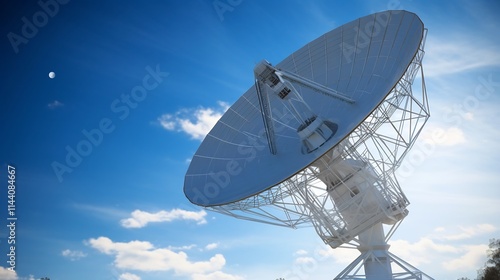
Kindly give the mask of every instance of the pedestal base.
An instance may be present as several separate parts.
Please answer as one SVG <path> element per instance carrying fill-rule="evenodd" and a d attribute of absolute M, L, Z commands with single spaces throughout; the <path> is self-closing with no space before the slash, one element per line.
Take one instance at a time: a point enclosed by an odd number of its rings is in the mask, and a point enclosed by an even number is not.
<path fill-rule="evenodd" d="M 384 259 L 379 260 L 374 251 L 367 251 L 364 252 L 339 274 L 333 280 L 357 280 L 362 279 L 371 280 L 403 280 L 401 279 L 410 280 L 434 280 L 434 279 L 388 251 Z M 392 277 L 388 279 L 386 277 L 388 276 L 366 275 L 364 269 L 366 262 L 372 262 L 387 263 L 388 260 L 390 264 L 392 272 L 391 271 Z M 389 260 L 386 259 L 388 256 Z"/>

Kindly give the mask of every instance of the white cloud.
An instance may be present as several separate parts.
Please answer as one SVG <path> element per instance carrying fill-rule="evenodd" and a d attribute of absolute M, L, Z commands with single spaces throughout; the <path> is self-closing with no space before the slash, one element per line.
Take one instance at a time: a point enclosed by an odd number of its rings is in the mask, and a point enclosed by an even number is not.
<path fill-rule="evenodd" d="M 426 129 L 422 134 L 422 140 L 433 144 L 437 146 L 453 146 L 465 143 L 467 142 L 463 130 L 457 127 L 450 127 L 444 128 L 440 126 L 431 126 Z"/>
<path fill-rule="evenodd" d="M 171 250 L 190 250 L 196 247 L 198 245 L 192 244 L 188 245 L 180 246 L 168 246 L 168 249 Z"/>
<path fill-rule="evenodd" d="M 445 230 L 445 228 L 443 227 L 438 227 L 433 230 L 436 232 L 444 232 Z"/>
<path fill-rule="evenodd" d="M 443 230 L 440 232 L 444 233 L 438 236 L 436 237 L 438 238 L 454 241 L 457 240 L 462 240 L 471 238 L 479 235 L 491 233 L 495 232 L 497 229 L 494 225 L 488 224 L 480 224 L 478 225 L 467 227 L 459 227 L 460 232 L 452 234 L 446 233 L 446 231 L 443 227 Z"/>
<path fill-rule="evenodd" d="M 128 215 L 128 212 L 120 210 L 115 208 L 98 206 L 85 204 L 73 204 L 73 207 L 85 213 L 86 214 L 90 214 L 96 217 L 97 218 L 109 220 L 115 220 L 125 216 Z"/>
<path fill-rule="evenodd" d="M 418 241 L 413 243 L 405 240 L 399 240 L 391 241 L 391 252 L 416 266 L 423 263 L 440 263 L 443 268 L 450 271 L 472 271 L 481 267 L 484 263 L 488 246 L 487 244 L 472 245 L 468 244 L 457 244 L 456 241 L 460 241 L 469 240 L 479 235 L 491 233 L 497 231 L 496 227 L 490 224 L 481 224 L 467 227 L 463 226 L 459 227 L 460 233 L 449 234 L 447 228 L 441 227 L 436 228 L 431 236 L 422 238 Z"/>
<path fill-rule="evenodd" d="M 417 267 L 421 267 L 424 264 L 435 264 L 440 265 L 441 269 L 452 271 L 459 271 L 464 272 L 476 270 L 483 265 L 486 257 L 486 251 L 489 245 L 458 245 L 446 244 L 438 242 L 429 237 L 425 237 L 416 242 L 412 242 L 405 240 L 399 240 L 389 241 L 390 246 L 390 252 Z M 358 250 L 348 249 L 333 249 L 325 247 L 324 249 L 318 251 L 320 257 L 326 257 L 333 258 L 336 263 L 346 265 L 352 262 L 360 254 Z M 297 258 L 296 263 L 307 264 L 315 259 L 305 258 Z M 445 228 L 439 228 L 437 232 L 442 232 Z"/>
<path fill-rule="evenodd" d="M 466 141 L 463 130 L 460 129 L 456 127 L 450 127 L 444 130 L 444 137 L 443 142 L 439 143 L 442 145 L 448 146 L 452 146 L 465 143 Z"/>
<path fill-rule="evenodd" d="M 177 126 L 177 124 L 174 116 L 173 116 L 169 114 L 164 114 L 158 118 L 158 120 L 162 126 L 164 128 L 167 130 L 176 130 Z"/>
<path fill-rule="evenodd" d="M 216 243 L 211 243 L 205 246 L 205 250 L 212 250 L 218 248 L 218 245 L 220 244 Z"/>
<path fill-rule="evenodd" d="M 47 105 L 49 109 L 56 109 L 57 107 L 61 107 L 65 105 L 57 100 L 55 100 L 53 101 Z"/>
<path fill-rule="evenodd" d="M 138 276 L 134 274 L 130 273 L 124 273 L 119 276 L 119 280 L 140 280 L 142 279 Z"/>
<path fill-rule="evenodd" d="M 463 246 L 461 249 L 461 256 L 457 258 L 447 261 L 443 262 L 442 264 L 444 268 L 450 271 L 464 271 L 476 269 L 480 268 L 484 264 L 484 260 L 486 256 L 486 251 L 489 249 L 488 245 L 471 245 L 469 246 Z"/>
<path fill-rule="evenodd" d="M 0 267 L 0 279 L 5 280 L 18 280 L 18 277 L 15 271 L 10 270 L 1 266 Z"/>
<path fill-rule="evenodd" d="M 87 254 L 82 252 L 83 251 L 76 251 L 78 250 L 73 251 L 68 249 L 61 251 L 61 255 L 71 260 L 72 261 L 78 260 L 87 256 Z"/>
<path fill-rule="evenodd" d="M 407 261 L 413 265 L 418 266 L 424 263 L 431 263 L 434 261 L 433 257 L 435 257 L 439 254 L 456 254 L 461 251 L 458 247 L 450 245 L 437 243 L 429 238 L 425 237 L 414 243 L 404 240 L 396 240 L 388 242 L 391 244 L 390 251 L 396 255 Z"/>
<path fill-rule="evenodd" d="M 316 262 L 317 261 L 313 258 L 311 257 L 299 257 L 295 259 L 295 264 L 315 264 Z"/>
<path fill-rule="evenodd" d="M 458 73 L 491 66 L 500 66 L 500 54 L 495 46 L 488 42 L 474 38 L 467 38 L 458 36 L 450 37 L 442 37 L 428 36 L 425 49 L 424 67 L 425 75 L 429 77 Z"/>
<path fill-rule="evenodd" d="M 121 220 L 121 225 L 126 228 L 141 228 L 152 222 L 170 222 L 176 220 L 192 220 L 197 221 L 198 224 L 206 224 L 205 216 L 208 214 L 203 210 L 196 212 L 179 209 L 174 209 L 169 211 L 162 210 L 154 213 L 138 210 L 133 211 L 130 218 L 124 219 Z"/>
<path fill-rule="evenodd" d="M 474 120 L 474 114 L 472 112 L 468 112 L 464 114 L 464 119 L 470 121 Z"/>
<path fill-rule="evenodd" d="M 329 246 L 325 246 L 318 250 L 317 249 L 317 253 L 320 258 L 333 258 L 336 263 L 345 265 L 349 264 L 361 254 L 358 250 L 352 249 L 341 248 L 333 249 Z"/>
<path fill-rule="evenodd" d="M 175 252 L 165 248 L 155 248 L 150 242 L 144 241 L 114 242 L 106 236 L 88 240 L 89 245 L 102 253 L 115 256 L 114 264 L 117 268 L 142 271 L 171 271 L 178 275 L 191 276 L 193 280 L 220 279 L 236 280 L 242 278 L 220 272 L 226 262 L 224 256 L 220 254 L 216 254 L 207 261 L 190 261 L 186 253 L 182 252 Z M 221 276 L 221 278 L 216 277 Z"/>
<path fill-rule="evenodd" d="M 227 103 L 219 101 L 218 104 L 219 106 L 215 108 L 205 108 L 201 107 L 196 109 L 184 109 L 180 110 L 174 114 L 165 114 L 159 117 L 158 120 L 161 126 L 167 130 L 172 131 L 181 131 L 186 133 L 194 139 L 201 140 L 206 136 L 224 113 L 229 107 Z"/>
<path fill-rule="evenodd" d="M 301 256 L 306 255 L 309 253 L 305 250 L 302 249 L 298 250 L 293 254 L 296 256 Z"/>

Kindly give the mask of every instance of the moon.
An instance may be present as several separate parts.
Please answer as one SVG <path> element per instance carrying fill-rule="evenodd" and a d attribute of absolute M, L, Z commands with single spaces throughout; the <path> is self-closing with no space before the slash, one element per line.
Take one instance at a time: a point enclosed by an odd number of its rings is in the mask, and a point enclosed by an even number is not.
<path fill-rule="evenodd" d="M 49 75 L 49 78 L 53 79 L 55 77 L 55 73 L 53 72 L 49 72 L 48 77 Z"/>

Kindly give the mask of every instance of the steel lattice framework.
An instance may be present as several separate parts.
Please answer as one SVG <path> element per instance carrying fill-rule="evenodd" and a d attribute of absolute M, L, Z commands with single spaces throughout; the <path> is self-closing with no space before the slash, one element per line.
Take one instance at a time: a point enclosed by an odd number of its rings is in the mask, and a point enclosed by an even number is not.
<path fill-rule="evenodd" d="M 342 141 L 312 164 L 279 184 L 256 195 L 230 204 L 208 207 L 208 209 L 238 218 L 294 228 L 312 225 L 324 242 L 334 248 L 341 247 L 359 248 L 364 245 L 358 236 L 378 223 L 391 226 L 385 235 L 386 243 L 408 212 L 407 208 L 409 202 L 400 187 L 395 172 L 414 143 L 430 115 L 422 65 L 423 60 L 426 29 L 419 48 L 405 73 L 378 107 Z M 433 279 L 387 251 L 396 267 L 392 279 Z M 336 279 L 365 279 L 366 275 L 361 274 L 362 265 L 371 259 L 378 260 L 369 249 L 360 255 L 354 262 L 338 275 Z M 421 83 L 418 87 L 412 84 L 419 73 Z M 415 93 L 411 87 L 419 88 Z"/>
<path fill-rule="evenodd" d="M 409 201 L 403 192 L 396 177 L 396 171 L 414 144 L 430 115 L 422 63 L 427 30 L 417 15 L 406 11 L 386 11 L 360 18 L 320 36 L 275 65 L 263 60 L 254 67 L 255 86 L 246 91 L 228 110 L 207 135 L 194 156 L 185 177 L 184 192 L 190 201 L 209 210 L 242 219 L 293 228 L 313 227 L 323 242 L 333 248 L 343 247 L 358 249 L 361 254 L 334 279 L 433 279 L 411 265 L 389 252 L 389 240 L 408 213 Z"/>
<path fill-rule="evenodd" d="M 325 185 L 319 178 L 322 172 L 330 172 L 330 170 L 320 171 L 314 164 L 302 170 L 282 183 L 256 195 L 230 204 L 208 207 L 208 209 L 238 218 L 294 228 L 313 225 L 325 242 L 335 247 L 350 241 L 365 228 L 382 217 L 388 217 L 400 221 L 398 217 L 406 215 L 409 202 L 402 191 L 395 176 L 395 171 L 414 143 L 430 115 L 423 74 L 422 61 L 424 54 L 423 48 L 425 40 L 422 40 L 422 44 L 412 62 L 403 76 L 379 106 L 346 138 L 318 161 L 327 161 L 328 154 L 334 154 L 339 158 L 360 160 L 370 167 L 376 179 L 373 186 L 391 205 L 390 209 L 379 209 L 373 217 L 358 213 L 365 216 L 367 220 L 358 226 L 346 231 L 346 222 L 341 213 L 329 194 Z M 421 91 L 414 93 L 411 87 L 418 73 L 421 74 Z M 339 182 L 347 178 L 338 178 Z"/>

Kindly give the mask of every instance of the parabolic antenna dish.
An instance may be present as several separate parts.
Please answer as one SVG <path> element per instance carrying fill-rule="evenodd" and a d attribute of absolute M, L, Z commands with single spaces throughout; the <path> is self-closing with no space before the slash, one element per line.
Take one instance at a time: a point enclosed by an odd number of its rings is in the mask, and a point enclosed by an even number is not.
<path fill-rule="evenodd" d="M 305 168 L 335 147 L 358 127 L 384 101 L 404 75 L 417 54 L 425 34 L 423 24 L 416 14 L 404 11 L 387 11 L 363 17 L 335 29 L 310 42 L 274 66 L 266 61 L 260 63 L 254 68 L 255 84 L 230 107 L 205 138 L 194 156 L 185 177 L 184 192 L 192 203 L 206 207 L 229 204 L 258 194 L 283 182 Z"/>
<path fill-rule="evenodd" d="M 358 249 L 362 254 L 336 276 L 337 280 L 433 279 L 426 274 L 389 252 L 388 240 L 407 215 L 409 202 L 399 185 L 395 172 L 413 145 L 430 115 L 422 66 L 427 31 L 416 14 L 404 11 L 386 11 L 361 18 L 327 33 L 303 47 L 275 66 L 264 60 L 254 67 L 255 84 L 225 113 L 204 140 L 192 161 L 185 178 L 184 192 L 190 201 L 211 210 L 237 218 L 294 228 L 312 225 L 320 238 L 332 248 L 345 247 Z M 419 72 L 421 85 L 414 86 L 413 82 Z"/>

